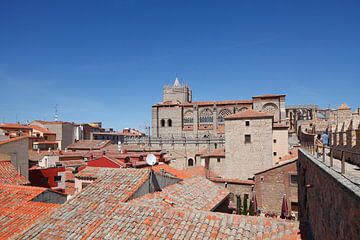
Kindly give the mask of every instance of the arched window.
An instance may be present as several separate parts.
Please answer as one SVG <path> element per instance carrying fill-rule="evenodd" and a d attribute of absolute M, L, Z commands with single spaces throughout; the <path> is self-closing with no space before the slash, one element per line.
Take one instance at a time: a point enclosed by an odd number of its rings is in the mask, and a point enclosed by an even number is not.
<path fill-rule="evenodd" d="M 220 110 L 220 111 L 217 118 L 219 123 L 223 123 L 224 121 L 224 117 L 226 117 L 226 116 L 231 114 L 231 111 L 228 109 L 224 109 Z"/>
<path fill-rule="evenodd" d="M 192 124 L 193 122 L 193 112 L 190 110 L 189 110 L 185 112 L 183 118 L 183 123 L 186 124 Z"/>
<path fill-rule="evenodd" d="M 168 127 L 172 127 L 172 120 L 170 119 L 168 119 Z"/>
<path fill-rule="evenodd" d="M 277 105 L 276 105 L 273 103 L 268 103 L 264 105 L 262 109 L 263 111 L 271 114 L 275 114 L 278 109 Z"/>
<path fill-rule="evenodd" d="M 165 120 L 163 119 L 161 119 L 160 123 L 161 127 L 165 127 Z"/>
<path fill-rule="evenodd" d="M 188 166 L 194 166 L 194 161 L 191 157 L 189 160 L 188 158 Z"/>
<path fill-rule="evenodd" d="M 199 122 L 202 123 L 212 123 L 213 121 L 213 113 L 209 108 L 205 108 L 207 109 L 202 110 L 200 114 L 200 117 Z"/>
<path fill-rule="evenodd" d="M 236 113 L 239 112 L 248 110 L 248 108 L 246 107 L 242 107 L 240 108 L 236 108 L 235 111 Z"/>

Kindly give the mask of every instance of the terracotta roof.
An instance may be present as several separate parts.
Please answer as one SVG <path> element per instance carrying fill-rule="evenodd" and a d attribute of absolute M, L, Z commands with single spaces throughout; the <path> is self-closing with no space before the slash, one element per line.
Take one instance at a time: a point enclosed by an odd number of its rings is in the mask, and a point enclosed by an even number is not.
<path fill-rule="evenodd" d="M 214 182 L 229 183 L 230 183 L 246 185 L 253 185 L 256 183 L 252 180 L 243 180 L 237 179 L 221 178 L 215 177 L 211 177 L 208 179 Z"/>
<path fill-rule="evenodd" d="M 29 127 L 30 127 L 34 130 L 38 131 L 42 133 L 49 134 L 55 134 L 55 133 L 50 131 L 49 129 L 41 127 L 37 125 L 29 125 Z"/>
<path fill-rule="evenodd" d="M 293 160 L 298 158 L 298 152 L 299 148 L 292 148 L 294 149 L 290 149 L 287 155 L 283 156 L 282 158 L 277 161 L 277 163 L 280 163 L 286 161 Z"/>
<path fill-rule="evenodd" d="M 29 227 L 42 217 L 46 216 L 60 205 L 56 204 L 51 204 L 39 202 L 32 202 L 31 200 L 36 197 L 42 193 L 47 190 L 43 188 L 27 186 L 7 185 L 0 184 L 0 239 L 7 239 L 16 236 Z"/>
<path fill-rule="evenodd" d="M 226 188 L 221 187 L 201 176 L 197 176 L 163 188 L 161 192 L 157 192 L 150 194 L 144 195 L 143 197 L 132 200 L 130 203 L 136 203 L 142 205 L 150 205 L 168 207 L 174 207 L 188 209 L 193 209 L 211 211 L 215 209 L 230 193 Z"/>
<path fill-rule="evenodd" d="M 180 179 L 184 179 L 191 178 L 195 176 L 206 176 L 206 174 L 207 170 L 202 166 L 192 167 L 184 170 L 180 170 L 172 167 L 167 164 L 159 164 L 152 167 L 152 170 L 156 172 L 159 172 L 171 175 L 172 176 Z"/>
<path fill-rule="evenodd" d="M 274 116 L 267 113 L 257 111 L 250 109 L 243 111 L 233 114 L 226 116 L 225 119 L 228 120 L 246 119 L 257 118 L 271 118 Z"/>
<path fill-rule="evenodd" d="M 0 140 L 0 145 L 9 143 L 21 140 L 28 138 L 28 136 L 19 136 L 21 137 L 16 137 L 1 141 Z"/>
<path fill-rule="evenodd" d="M 265 94 L 263 95 L 253 96 L 253 98 L 270 98 L 279 97 L 283 97 L 287 95 L 284 94 Z"/>
<path fill-rule="evenodd" d="M 59 162 L 61 163 L 61 164 L 66 167 L 72 167 L 81 166 L 85 166 L 86 164 L 87 163 L 83 160 L 64 160 Z"/>
<path fill-rule="evenodd" d="M 202 158 L 209 157 L 217 157 L 224 158 L 225 156 L 225 149 L 223 148 L 217 148 L 219 149 L 214 149 L 212 152 L 201 155 Z"/>
<path fill-rule="evenodd" d="M 99 172 L 98 179 L 89 185 L 80 193 L 66 203 L 50 216 L 46 217 L 18 236 L 18 239 L 98 239 L 112 238 L 120 237 L 124 239 L 149 239 L 153 238 L 172 239 L 181 239 L 192 238 L 196 239 L 259 238 L 274 238 L 287 237 L 298 238 L 298 223 L 281 220 L 209 212 L 191 209 L 163 207 L 162 205 L 153 206 L 129 202 L 125 203 L 148 179 L 149 171 L 145 169 L 103 169 Z"/>
<path fill-rule="evenodd" d="M 31 183 L 23 176 L 18 172 L 11 162 L 12 161 L 0 161 L 0 184 L 4 184 L 23 185 Z"/>
<path fill-rule="evenodd" d="M 6 128 L 17 129 L 21 129 L 32 130 L 30 129 L 32 128 L 27 125 L 23 125 L 15 123 L 2 123 L 1 125 L 0 123 L 0 128 Z"/>
<path fill-rule="evenodd" d="M 119 237 L 123 239 L 300 239 L 298 227 L 298 223 L 279 219 L 271 219 L 263 217 L 259 217 L 216 213 L 196 210 L 188 211 L 176 208 L 164 208 L 132 204 L 128 203 L 116 203 L 114 208 L 110 208 L 111 211 L 101 212 L 101 208 L 107 210 L 108 202 L 100 201 L 102 198 L 95 198 L 94 203 L 88 204 L 75 205 L 71 200 L 60 209 L 31 228 L 17 238 L 22 239 L 109 239 L 113 239 Z M 79 195 L 74 198 L 75 201 Z"/>
<path fill-rule="evenodd" d="M 283 161 L 276 165 L 272 167 L 267 169 L 260 172 L 255 173 L 254 175 L 257 175 L 271 170 L 287 165 L 293 163 L 297 161 L 297 158 L 294 159 L 285 161 Z"/>
<path fill-rule="evenodd" d="M 71 149 L 88 150 L 92 150 L 90 149 L 98 150 L 103 148 L 112 142 L 109 140 L 81 140 L 71 144 L 67 147 L 67 149 Z"/>
<path fill-rule="evenodd" d="M 342 103 L 340 107 L 339 106 L 338 110 L 349 110 L 350 108 L 346 103 Z"/>
<path fill-rule="evenodd" d="M 196 105 L 201 106 L 223 105 L 236 105 L 251 104 L 254 102 L 251 100 L 226 100 L 222 101 L 199 101 L 188 103 L 183 103 L 165 102 L 160 103 L 153 105 L 156 106 L 192 106 Z"/>

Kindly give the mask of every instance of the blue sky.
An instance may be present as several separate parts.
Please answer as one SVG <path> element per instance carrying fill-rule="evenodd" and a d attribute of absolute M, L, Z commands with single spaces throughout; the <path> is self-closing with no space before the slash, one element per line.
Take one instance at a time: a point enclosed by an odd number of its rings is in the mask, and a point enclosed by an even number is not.
<path fill-rule="evenodd" d="M 176 73 L 192 87 L 194 100 L 250 99 L 254 95 L 269 93 L 287 93 L 287 105 L 315 103 L 323 107 L 336 107 L 345 101 L 351 108 L 359 107 L 360 73 L 360 1 L 252 1 L 248 0 L 224 1 L 127 0 L 117 1 L 0 1 L 0 121 L 13 122 L 17 119 L 22 122 L 35 119 L 53 119 L 54 107 L 57 103 L 61 120 L 80 122 L 103 121 L 104 126 L 117 128 L 130 127 L 138 128 L 150 123 L 151 105 L 162 100 L 162 85 L 174 82 Z"/>

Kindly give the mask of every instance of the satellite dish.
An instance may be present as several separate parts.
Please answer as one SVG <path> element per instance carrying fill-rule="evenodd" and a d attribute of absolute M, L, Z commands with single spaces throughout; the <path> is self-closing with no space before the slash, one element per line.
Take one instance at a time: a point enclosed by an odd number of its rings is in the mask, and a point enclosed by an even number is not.
<path fill-rule="evenodd" d="M 157 160 L 155 155 L 153 154 L 148 154 L 146 158 L 146 161 L 148 165 L 152 166 L 156 164 Z"/>

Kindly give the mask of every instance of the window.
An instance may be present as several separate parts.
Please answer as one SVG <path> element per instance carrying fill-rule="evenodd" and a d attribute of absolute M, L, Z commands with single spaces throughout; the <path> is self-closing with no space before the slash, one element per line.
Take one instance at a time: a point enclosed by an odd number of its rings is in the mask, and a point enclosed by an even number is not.
<path fill-rule="evenodd" d="M 260 181 L 263 182 L 264 180 L 264 176 L 260 176 Z"/>
<path fill-rule="evenodd" d="M 163 119 L 161 119 L 160 123 L 161 127 L 165 127 L 165 120 Z"/>
<path fill-rule="evenodd" d="M 202 123 L 212 123 L 213 121 L 213 112 L 209 109 L 207 108 L 200 112 L 199 122 Z"/>
<path fill-rule="evenodd" d="M 61 181 L 61 176 L 54 176 L 54 181 Z"/>
<path fill-rule="evenodd" d="M 298 203 L 296 202 L 291 202 L 291 211 L 296 212 L 298 212 Z"/>
<path fill-rule="evenodd" d="M 297 174 L 290 174 L 290 185 L 297 185 L 298 183 L 298 178 Z"/>
<path fill-rule="evenodd" d="M 273 156 L 277 156 L 277 152 L 273 152 Z"/>
<path fill-rule="evenodd" d="M 219 158 L 217 158 L 217 162 L 220 163 L 221 161 L 221 159 Z"/>
<path fill-rule="evenodd" d="M 188 158 L 188 166 L 194 166 L 194 160 L 190 158 L 189 160 Z"/>
<path fill-rule="evenodd" d="M 276 143 L 278 141 L 275 139 L 273 139 L 273 143 Z"/>
<path fill-rule="evenodd" d="M 172 127 L 172 120 L 170 119 L 168 119 L 168 127 Z"/>
<path fill-rule="evenodd" d="M 245 126 L 250 126 L 250 121 L 245 121 Z"/>
<path fill-rule="evenodd" d="M 245 137 L 245 143 L 251 143 L 251 135 L 250 134 L 246 134 Z"/>

